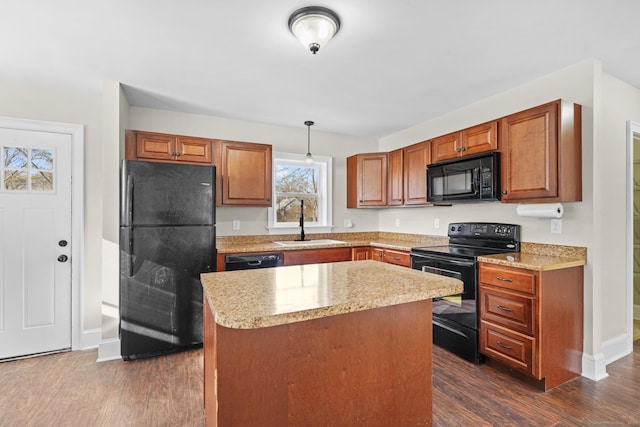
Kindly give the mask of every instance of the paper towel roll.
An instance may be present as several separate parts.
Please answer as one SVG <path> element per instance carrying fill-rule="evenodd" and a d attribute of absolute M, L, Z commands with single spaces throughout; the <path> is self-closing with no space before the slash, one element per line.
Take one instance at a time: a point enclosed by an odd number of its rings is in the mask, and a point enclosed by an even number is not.
<path fill-rule="evenodd" d="M 517 207 L 517 214 L 520 216 L 530 217 L 547 218 L 562 218 L 564 210 L 562 205 L 559 203 L 555 203 L 553 204 L 519 204 Z"/>

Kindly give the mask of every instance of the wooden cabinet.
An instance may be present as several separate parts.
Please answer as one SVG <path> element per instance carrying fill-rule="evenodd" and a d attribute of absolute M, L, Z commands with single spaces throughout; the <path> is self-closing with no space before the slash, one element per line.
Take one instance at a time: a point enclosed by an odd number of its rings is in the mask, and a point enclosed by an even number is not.
<path fill-rule="evenodd" d="M 216 165 L 217 183 L 217 206 L 255 206 L 270 207 L 272 195 L 272 149 L 271 145 L 235 141 L 219 140 L 214 140 L 215 153 L 214 160 Z"/>
<path fill-rule="evenodd" d="M 354 261 L 361 260 L 367 260 L 371 259 L 371 251 L 369 246 L 364 246 L 362 247 L 353 247 L 352 250 L 352 258 L 350 258 Z"/>
<path fill-rule="evenodd" d="M 391 249 L 376 247 L 371 247 L 371 259 L 378 261 L 389 263 L 406 267 L 411 267 L 410 252 Z"/>
<path fill-rule="evenodd" d="M 431 160 L 433 163 L 465 156 L 477 154 L 498 149 L 498 121 L 492 121 L 484 124 L 474 126 L 463 130 L 438 137 L 431 141 Z"/>
<path fill-rule="evenodd" d="M 403 149 L 398 149 L 388 153 L 388 205 L 392 206 L 403 205 L 404 203 L 404 188 L 403 159 L 404 161 Z"/>
<path fill-rule="evenodd" d="M 583 266 L 542 272 L 484 263 L 480 263 L 479 276 L 480 336 L 480 352 L 485 355 L 540 381 L 546 391 L 580 375 L 582 368 L 583 330 Z"/>
<path fill-rule="evenodd" d="M 368 153 L 366 154 L 358 154 L 347 158 L 347 208 L 374 207 L 387 206 L 387 183 L 388 153 Z"/>
<path fill-rule="evenodd" d="M 204 138 L 131 130 L 126 130 L 125 135 L 125 158 L 131 160 L 144 160 L 178 162 L 204 164 L 212 164 L 212 140 Z"/>
<path fill-rule="evenodd" d="M 296 250 L 283 252 L 283 265 L 296 265 L 320 263 L 348 261 L 352 260 L 352 251 L 350 247 L 343 247 L 341 248 L 309 249 Z"/>
<path fill-rule="evenodd" d="M 523 201 L 540 202 L 582 201 L 581 134 L 581 106 L 566 102 L 557 101 L 504 117 L 501 121 L 501 135 L 500 139 L 502 186 L 502 202 L 519 202 Z"/>
<path fill-rule="evenodd" d="M 427 140 L 419 143 L 393 151 L 389 153 L 388 184 L 389 194 L 388 201 L 388 205 L 392 206 L 403 205 L 418 205 L 427 204 L 426 195 L 426 167 L 431 161 L 431 155 L 430 144 Z"/>

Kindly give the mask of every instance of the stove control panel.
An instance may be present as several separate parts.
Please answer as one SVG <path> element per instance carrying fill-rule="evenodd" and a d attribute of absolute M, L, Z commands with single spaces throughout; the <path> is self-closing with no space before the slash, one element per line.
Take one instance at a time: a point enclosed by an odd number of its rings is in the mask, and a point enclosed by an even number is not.
<path fill-rule="evenodd" d="M 509 240 L 520 241 L 520 226 L 515 224 L 489 223 L 450 223 L 448 230 L 448 236 L 451 238 L 469 238 L 490 239 Z"/>

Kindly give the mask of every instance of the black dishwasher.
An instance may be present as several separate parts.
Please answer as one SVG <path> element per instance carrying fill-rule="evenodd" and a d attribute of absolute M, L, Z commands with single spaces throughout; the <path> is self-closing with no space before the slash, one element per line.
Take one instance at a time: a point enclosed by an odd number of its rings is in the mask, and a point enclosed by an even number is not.
<path fill-rule="evenodd" d="M 278 252 L 274 253 L 249 254 L 233 255 L 225 255 L 225 271 L 244 270 L 251 269 L 277 267 L 282 265 L 282 253 Z"/>

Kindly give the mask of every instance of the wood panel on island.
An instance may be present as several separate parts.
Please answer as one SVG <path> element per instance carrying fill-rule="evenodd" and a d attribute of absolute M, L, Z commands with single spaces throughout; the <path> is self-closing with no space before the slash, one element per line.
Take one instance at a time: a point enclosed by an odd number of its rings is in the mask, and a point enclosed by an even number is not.
<path fill-rule="evenodd" d="M 507 367 L 514 369 L 527 379 L 546 391 L 581 375 L 583 342 L 583 266 L 545 271 L 536 271 L 481 262 L 479 268 L 480 352 Z"/>

